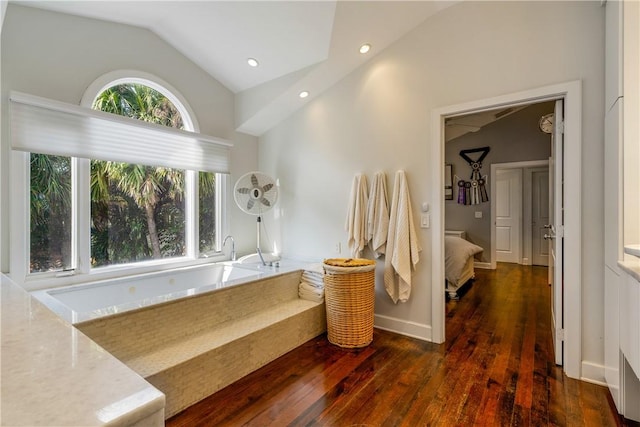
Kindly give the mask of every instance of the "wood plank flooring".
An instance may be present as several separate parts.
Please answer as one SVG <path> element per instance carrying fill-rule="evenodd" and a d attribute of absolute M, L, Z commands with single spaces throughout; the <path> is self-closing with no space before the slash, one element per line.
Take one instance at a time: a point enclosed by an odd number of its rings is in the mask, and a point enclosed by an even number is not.
<path fill-rule="evenodd" d="M 345 350 L 328 343 L 324 335 L 316 338 L 168 420 L 166 426 L 468 426 L 625 426 L 638 424 L 620 419 L 613 409 L 608 390 L 604 387 L 566 378 L 554 363 L 550 331 L 549 294 L 545 268 L 500 264 L 496 271 L 477 270 L 477 279 L 460 300 L 447 302 L 446 344 L 437 345 L 375 329 L 373 344 L 363 349 Z"/>

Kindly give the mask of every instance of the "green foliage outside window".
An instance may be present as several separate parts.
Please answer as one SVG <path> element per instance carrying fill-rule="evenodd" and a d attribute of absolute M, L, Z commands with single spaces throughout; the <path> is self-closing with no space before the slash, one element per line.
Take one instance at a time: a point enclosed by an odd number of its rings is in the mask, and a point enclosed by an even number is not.
<path fill-rule="evenodd" d="M 53 156 L 38 154 L 30 154 L 30 237 L 30 269 L 35 272 L 66 269 L 72 265 L 71 252 L 71 165 L 69 157 Z"/>

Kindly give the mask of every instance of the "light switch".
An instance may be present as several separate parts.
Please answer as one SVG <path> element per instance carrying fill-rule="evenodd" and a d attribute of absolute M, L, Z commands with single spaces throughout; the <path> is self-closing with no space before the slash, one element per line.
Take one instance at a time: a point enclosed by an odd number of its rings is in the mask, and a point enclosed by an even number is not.
<path fill-rule="evenodd" d="M 421 215 L 421 228 L 429 228 L 430 226 L 430 214 L 426 213 Z"/>
<path fill-rule="evenodd" d="M 479 219 L 483 217 L 483 215 L 482 211 L 475 211 L 475 218 Z"/>

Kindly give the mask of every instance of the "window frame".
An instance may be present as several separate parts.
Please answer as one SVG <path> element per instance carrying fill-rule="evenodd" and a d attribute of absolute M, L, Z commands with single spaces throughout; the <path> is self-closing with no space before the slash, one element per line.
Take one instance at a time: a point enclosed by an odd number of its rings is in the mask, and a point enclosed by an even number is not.
<path fill-rule="evenodd" d="M 72 167 L 72 270 L 44 272 L 30 272 L 30 205 L 28 196 L 30 191 L 30 153 L 11 150 L 11 232 L 12 250 L 10 263 L 12 279 L 21 284 L 28 290 L 58 287 L 100 280 L 172 269 L 189 266 L 222 261 L 226 259 L 222 249 L 222 236 L 228 231 L 227 210 L 224 204 L 226 200 L 227 174 L 216 173 L 216 251 L 200 254 L 198 242 L 199 230 L 199 217 L 198 171 L 185 170 L 185 245 L 187 249 L 185 256 L 134 262 L 91 268 L 91 232 L 90 159 L 71 157 Z M 192 109 L 175 88 L 158 78 L 149 74 L 126 70 L 109 73 L 101 77 L 88 87 L 79 106 L 90 108 L 100 93 L 113 86 L 125 83 L 135 83 L 148 86 L 166 96 L 174 105 L 182 116 L 185 130 L 199 132 L 199 127 Z"/>

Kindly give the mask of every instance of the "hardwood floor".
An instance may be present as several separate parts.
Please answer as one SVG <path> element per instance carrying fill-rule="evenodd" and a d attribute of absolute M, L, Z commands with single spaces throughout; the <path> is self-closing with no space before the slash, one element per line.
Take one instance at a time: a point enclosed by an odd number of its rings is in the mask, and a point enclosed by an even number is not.
<path fill-rule="evenodd" d="M 168 420 L 166 426 L 463 426 L 476 425 L 499 426 L 611 426 L 638 425 L 619 418 L 613 409 L 608 390 L 604 387 L 566 378 L 554 363 L 549 320 L 549 292 L 545 268 L 500 264 L 498 271 L 477 270 L 477 279 L 460 300 L 447 302 L 446 344 L 437 345 L 375 329 L 373 344 L 363 349 L 347 350 L 331 345 L 324 336 L 316 338 Z"/>

